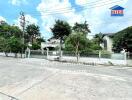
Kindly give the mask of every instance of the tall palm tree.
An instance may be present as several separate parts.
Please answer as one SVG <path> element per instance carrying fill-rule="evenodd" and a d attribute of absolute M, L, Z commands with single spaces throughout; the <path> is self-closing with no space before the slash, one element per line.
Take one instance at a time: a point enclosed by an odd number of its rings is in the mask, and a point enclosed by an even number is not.
<path fill-rule="evenodd" d="M 104 40 L 105 39 L 103 39 L 105 35 L 100 32 L 99 34 L 96 34 L 94 38 L 96 39 L 96 41 L 100 47 L 101 42 L 102 44 Z"/>

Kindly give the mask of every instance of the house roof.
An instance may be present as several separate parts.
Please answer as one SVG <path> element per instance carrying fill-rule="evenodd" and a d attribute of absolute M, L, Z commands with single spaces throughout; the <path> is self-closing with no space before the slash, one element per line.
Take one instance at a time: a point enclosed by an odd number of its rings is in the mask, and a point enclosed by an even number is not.
<path fill-rule="evenodd" d="M 124 8 L 118 5 L 116 5 L 110 8 L 112 10 L 124 10 Z"/>

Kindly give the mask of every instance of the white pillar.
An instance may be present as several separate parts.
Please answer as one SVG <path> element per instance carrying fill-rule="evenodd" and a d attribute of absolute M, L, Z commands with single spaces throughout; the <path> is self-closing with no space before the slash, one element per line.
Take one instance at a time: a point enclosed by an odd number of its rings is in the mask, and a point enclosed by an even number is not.
<path fill-rule="evenodd" d="M 29 48 L 28 49 L 28 58 L 30 58 L 30 54 L 31 52 Z"/>
<path fill-rule="evenodd" d="M 61 51 L 61 58 L 63 55 L 63 51 Z"/>
<path fill-rule="evenodd" d="M 124 52 L 124 57 L 125 65 L 127 65 L 127 52 Z"/>
<path fill-rule="evenodd" d="M 41 53 L 44 54 L 44 50 L 45 49 L 41 48 Z"/>
<path fill-rule="evenodd" d="M 49 52 L 49 48 L 45 48 L 47 49 L 47 58 L 48 60 Z"/>
<path fill-rule="evenodd" d="M 99 60 L 101 57 L 101 51 L 99 51 Z"/>

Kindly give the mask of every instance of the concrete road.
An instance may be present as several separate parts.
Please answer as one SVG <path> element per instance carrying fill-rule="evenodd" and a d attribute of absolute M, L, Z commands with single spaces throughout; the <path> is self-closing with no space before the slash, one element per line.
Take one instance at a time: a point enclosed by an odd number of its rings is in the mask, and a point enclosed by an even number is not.
<path fill-rule="evenodd" d="M 132 69 L 131 67 L 109 66 L 97 66 L 79 65 L 67 63 L 62 63 L 50 61 L 39 59 L 17 59 L 0 57 L 0 100 L 11 100 L 132 100 Z"/>

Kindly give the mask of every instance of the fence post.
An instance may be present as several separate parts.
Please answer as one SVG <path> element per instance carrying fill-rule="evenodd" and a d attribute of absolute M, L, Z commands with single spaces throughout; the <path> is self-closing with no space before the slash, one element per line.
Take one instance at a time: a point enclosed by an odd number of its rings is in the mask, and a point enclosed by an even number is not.
<path fill-rule="evenodd" d="M 44 49 L 42 47 L 41 52 L 43 55 L 44 53 Z"/>
<path fill-rule="evenodd" d="M 127 52 L 124 52 L 124 55 L 125 65 L 127 65 Z"/>
<path fill-rule="evenodd" d="M 45 48 L 47 49 L 47 58 L 48 60 L 49 52 L 49 48 Z"/>
<path fill-rule="evenodd" d="M 99 60 L 101 57 L 101 51 L 99 51 Z"/>
<path fill-rule="evenodd" d="M 25 54 L 24 58 L 27 58 L 27 51 L 25 49 Z"/>
<path fill-rule="evenodd" d="M 30 58 L 30 54 L 31 52 L 29 48 L 28 49 L 28 58 Z"/>
<path fill-rule="evenodd" d="M 63 55 L 63 51 L 61 51 L 61 59 Z"/>

